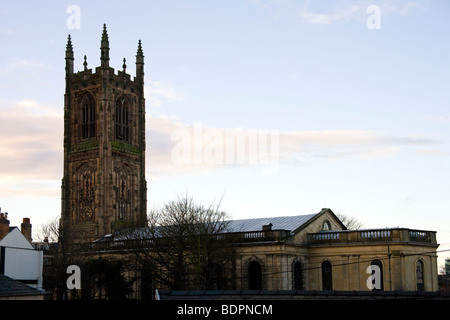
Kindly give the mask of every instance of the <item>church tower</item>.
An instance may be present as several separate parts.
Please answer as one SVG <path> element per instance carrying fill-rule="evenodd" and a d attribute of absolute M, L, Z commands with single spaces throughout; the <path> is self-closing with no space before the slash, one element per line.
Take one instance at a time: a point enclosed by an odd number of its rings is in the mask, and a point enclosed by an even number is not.
<path fill-rule="evenodd" d="M 123 228 L 144 226 L 146 222 L 146 196 L 147 190 L 145 176 L 145 110 L 144 87 L 144 56 L 139 39 L 136 57 L 136 76 L 132 80 L 126 70 L 126 59 L 123 60 L 123 69 L 115 74 L 114 69 L 109 66 L 109 41 L 106 26 L 104 24 L 101 40 L 100 66 L 95 68 L 95 72 L 88 68 L 87 57 L 84 56 L 84 70 L 74 73 L 74 56 L 70 34 L 67 41 L 65 61 L 66 83 L 64 109 L 64 175 L 62 181 L 62 207 L 61 222 L 64 230 L 69 230 L 75 241 L 90 241 Z"/>

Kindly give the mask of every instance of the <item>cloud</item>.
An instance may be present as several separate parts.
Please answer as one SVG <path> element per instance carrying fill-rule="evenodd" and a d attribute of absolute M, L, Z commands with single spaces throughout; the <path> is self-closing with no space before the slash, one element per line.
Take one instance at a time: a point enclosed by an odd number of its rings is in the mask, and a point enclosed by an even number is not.
<path fill-rule="evenodd" d="M 364 22 L 368 17 L 367 8 L 373 4 L 379 7 L 382 18 L 391 15 L 407 15 L 418 10 L 424 10 L 429 4 L 429 0 L 405 0 L 401 1 L 391 0 L 344 0 L 328 1 L 306 0 L 300 1 L 278 0 L 254 0 L 253 3 L 259 7 L 269 10 L 277 17 L 284 15 L 284 16 L 295 15 L 301 22 L 316 25 L 327 25 L 335 23 L 354 21 L 359 21 Z"/>
<path fill-rule="evenodd" d="M 0 101 L 0 117 L 2 120 L 0 131 L 0 155 L 1 159 L 0 174 L 0 179 L 2 183 L 1 191 L 4 192 L 5 182 L 12 181 L 19 185 L 25 185 L 21 181 L 61 179 L 62 158 L 63 118 L 62 112 L 55 107 L 49 106 L 43 106 L 34 100 L 21 100 L 14 102 Z"/>
<path fill-rule="evenodd" d="M 43 81 L 43 74 L 51 69 L 50 67 L 34 59 L 13 58 L 10 60 L 0 62 L 0 85 L 4 92 L 10 93 L 16 91 L 23 91 L 19 96 L 31 94 L 29 92 L 40 92 L 42 88 L 48 84 Z"/>
<path fill-rule="evenodd" d="M 1 27 L 0 30 L 0 34 L 6 35 L 10 35 L 14 34 L 14 31 L 11 29 L 3 27 Z"/>
<path fill-rule="evenodd" d="M 383 157 L 391 157 L 405 149 L 414 146 L 430 145 L 436 143 L 434 140 L 422 137 L 394 136 L 384 135 L 378 132 L 358 130 L 338 130 L 334 131 L 307 131 L 285 132 L 280 134 L 280 158 L 291 163 L 311 163 L 316 161 L 329 160 L 335 161 L 349 158 L 372 159 Z"/>
<path fill-rule="evenodd" d="M 144 90 L 146 99 L 148 100 L 153 107 L 160 107 L 163 103 L 170 102 L 175 102 L 185 100 L 185 90 L 181 88 L 182 89 L 175 89 L 173 85 L 172 85 L 170 81 L 160 80 L 156 80 L 154 81 L 149 81 L 149 84 L 145 86 Z"/>
<path fill-rule="evenodd" d="M 423 155 L 436 156 L 450 156 L 450 152 L 449 151 L 445 151 L 437 150 L 429 148 L 425 148 L 417 150 L 418 153 Z"/>
<path fill-rule="evenodd" d="M 175 117 L 163 116 L 153 116 L 147 113 L 146 126 L 147 143 L 146 162 L 146 170 L 149 181 L 173 176 L 201 174 L 227 169 L 250 167 L 262 169 L 276 169 L 278 165 L 289 164 L 300 165 L 331 161 L 344 161 L 348 159 L 360 159 L 369 160 L 384 157 L 393 157 L 403 151 L 411 148 L 418 153 L 438 156 L 448 154 L 430 149 L 438 142 L 426 137 L 388 135 L 378 132 L 358 130 L 310 131 L 295 131 L 285 132 L 247 128 L 219 128 L 209 127 L 199 122 L 187 125 Z M 60 193 L 59 186 L 63 173 L 63 110 L 58 107 L 43 104 L 33 99 L 24 99 L 19 101 L 0 101 L 0 117 L 2 121 L 0 133 L 0 192 L 1 196 L 25 194 L 36 195 L 56 195 Z"/>
<path fill-rule="evenodd" d="M 446 114 L 442 115 L 427 115 L 427 120 L 434 122 L 441 123 L 445 123 L 443 124 L 450 122 L 450 115 Z"/>
<path fill-rule="evenodd" d="M 209 128 L 198 122 L 192 125 L 184 124 L 174 118 L 166 117 L 148 117 L 148 135 L 149 147 L 147 168 L 152 172 L 153 177 L 169 174 L 199 173 L 235 167 L 248 166 L 264 167 L 268 165 L 288 163 L 293 164 L 317 163 L 319 161 L 335 161 L 355 158 L 368 160 L 395 156 L 404 150 L 436 144 L 438 142 L 425 137 L 387 135 L 377 132 L 358 130 L 315 131 L 298 131 L 284 132 L 237 128 Z"/>
<path fill-rule="evenodd" d="M 10 78 L 18 73 L 34 74 L 40 72 L 43 68 L 47 68 L 46 65 L 38 61 L 31 59 L 14 58 L 13 60 L 7 63 L 4 67 L 0 68 L 0 78 Z"/>

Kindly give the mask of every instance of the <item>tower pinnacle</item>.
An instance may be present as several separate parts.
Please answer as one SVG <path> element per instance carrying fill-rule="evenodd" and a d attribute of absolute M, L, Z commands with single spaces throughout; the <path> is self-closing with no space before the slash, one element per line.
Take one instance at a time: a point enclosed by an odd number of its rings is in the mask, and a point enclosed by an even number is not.
<path fill-rule="evenodd" d="M 138 81 L 142 84 L 143 84 L 144 74 L 144 57 L 141 42 L 139 39 L 138 46 L 136 57 L 136 76 Z"/>
<path fill-rule="evenodd" d="M 66 63 L 66 75 L 68 74 L 72 74 L 74 69 L 73 68 L 74 55 L 73 50 L 71 39 L 71 37 L 72 36 L 68 35 L 68 39 L 66 47 L 66 57 L 65 55 Z"/>
<path fill-rule="evenodd" d="M 101 67 L 104 68 L 108 68 L 109 66 L 109 41 L 106 26 L 106 24 L 104 24 L 103 27 L 103 31 L 101 41 L 101 48 L 100 46 L 101 52 Z"/>

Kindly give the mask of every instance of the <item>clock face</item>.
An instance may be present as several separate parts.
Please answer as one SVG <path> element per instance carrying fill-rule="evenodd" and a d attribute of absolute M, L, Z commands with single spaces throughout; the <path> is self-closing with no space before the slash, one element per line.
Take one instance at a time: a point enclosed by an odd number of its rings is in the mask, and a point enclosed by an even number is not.
<path fill-rule="evenodd" d="M 89 206 L 87 206 L 82 209 L 82 217 L 84 220 L 88 220 L 92 219 L 93 215 L 93 211 L 91 207 Z"/>

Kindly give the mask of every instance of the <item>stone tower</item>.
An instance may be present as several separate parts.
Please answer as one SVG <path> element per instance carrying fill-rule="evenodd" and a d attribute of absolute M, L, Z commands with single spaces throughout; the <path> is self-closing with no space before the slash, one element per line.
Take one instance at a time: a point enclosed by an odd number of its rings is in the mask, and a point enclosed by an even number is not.
<path fill-rule="evenodd" d="M 136 59 L 136 76 L 132 80 L 126 70 L 126 59 L 123 60 L 123 70 L 115 74 L 114 69 L 109 66 L 109 41 L 106 26 L 104 24 L 101 40 L 100 66 L 95 68 L 95 72 L 87 67 L 87 59 L 84 55 L 84 70 L 74 74 L 74 57 L 71 39 L 69 34 L 66 48 L 65 65 L 66 83 L 64 113 L 64 175 L 62 181 L 62 206 L 61 223 L 65 230 L 69 230 L 76 241 L 90 241 L 125 227 L 138 227 L 146 224 L 146 196 L 147 190 L 145 176 L 145 111 L 144 88 L 144 58 L 140 39 L 138 45 Z"/>

